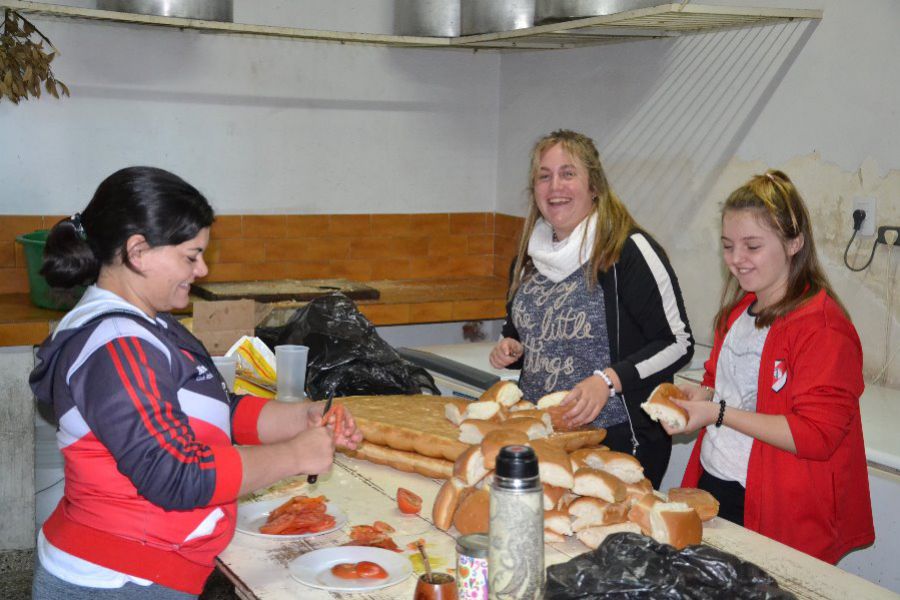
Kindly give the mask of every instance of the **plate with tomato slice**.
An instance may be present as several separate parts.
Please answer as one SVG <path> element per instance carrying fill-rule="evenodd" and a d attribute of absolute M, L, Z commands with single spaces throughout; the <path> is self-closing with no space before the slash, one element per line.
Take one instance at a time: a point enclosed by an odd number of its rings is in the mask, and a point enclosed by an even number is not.
<path fill-rule="evenodd" d="M 287 521 L 282 528 L 276 523 L 270 522 L 272 513 L 283 507 L 292 499 L 286 498 L 280 498 L 269 500 L 239 504 L 236 522 L 237 531 L 256 536 L 274 539 L 297 539 L 326 534 L 340 529 L 347 521 L 346 515 L 333 503 L 321 501 L 318 507 L 312 506 L 313 510 L 296 511 L 292 514 L 285 515 L 282 520 Z"/>
<path fill-rule="evenodd" d="M 406 555 L 379 548 L 352 546 L 341 546 L 320 549 L 309 552 L 295 559 L 288 564 L 289 574 L 296 580 L 310 587 L 332 591 L 355 592 L 375 590 L 395 585 L 407 579 L 412 573 L 412 566 Z"/>

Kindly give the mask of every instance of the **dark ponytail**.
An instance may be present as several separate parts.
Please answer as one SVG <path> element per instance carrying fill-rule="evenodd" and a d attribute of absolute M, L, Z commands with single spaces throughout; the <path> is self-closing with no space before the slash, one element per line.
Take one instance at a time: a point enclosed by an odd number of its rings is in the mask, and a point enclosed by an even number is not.
<path fill-rule="evenodd" d="M 120 259 L 129 266 L 125 245 L 131 235 L 142 234 L 150 247 L 180 244 L 193 238 L 203 229 L 212 225 L 214 218 L 213 210 L 204 196 L 195 188 L 176 175 L 161 169 L 150 167 L 129 167 L 113 173 L 100 184 L 89 204 L 83 211 L 59 222 L 51 230 L 47 239 L 41 273 L 52 287 L 72 287 L 96 282 L 102 265 L 109 265 Z"/>

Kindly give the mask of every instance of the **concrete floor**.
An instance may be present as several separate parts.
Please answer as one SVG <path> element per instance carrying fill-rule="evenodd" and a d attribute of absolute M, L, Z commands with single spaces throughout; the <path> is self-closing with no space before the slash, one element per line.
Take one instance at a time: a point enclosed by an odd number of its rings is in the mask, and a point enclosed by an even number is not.
<path fill-rule="evenodd" d="M 19 551 L 0 551 L 0 600 L 31 600 L 31 585 L 33 569 L 33 551 L 29 550 Z M 233 585 L 222 575 L 217 571 L 213 571 L 199 600 L 237 600 Z"/>

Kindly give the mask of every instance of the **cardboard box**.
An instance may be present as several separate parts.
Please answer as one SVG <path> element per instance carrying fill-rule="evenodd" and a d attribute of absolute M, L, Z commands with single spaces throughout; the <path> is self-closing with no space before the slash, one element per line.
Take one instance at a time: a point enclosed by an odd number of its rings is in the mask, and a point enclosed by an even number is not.
<path fill-rule="evenodd" d="M 208 301 L 197 300 L 193 304 L 193 316 L 192 325 L 194 335 L 204 344 L 211 355 L 216 356 L 225 354 L 232 345 L 244 335 L 254 336 L 256 326 L 267 316 L 271 309 L 268 305 L 259 305 L 252 300 Z"/>

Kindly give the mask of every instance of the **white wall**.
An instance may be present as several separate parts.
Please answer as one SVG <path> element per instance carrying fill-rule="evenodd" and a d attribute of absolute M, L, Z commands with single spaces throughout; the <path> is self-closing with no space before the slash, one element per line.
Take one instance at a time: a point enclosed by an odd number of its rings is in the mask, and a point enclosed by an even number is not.
<path fill-rule="evenodd" d="M 848 306 L 863 340 L 867 381 L 881 370 L 885 357 L 900 346 L 900 302 L 895 301 L 888 319 L 889 293 L 899 294 L 897 276 L 900 254 L 880 245 L 870 270 L 854 274 L 842 265 L 842 253 L 849 240 L 854 196 L 875 195 L 879 224 L 900 226 L 900 124 L 895 103 L 900 94 L 900 71 L 895 64 L 900 52 L 900 3 L 890 0 L 821 0 L 825 19 L 648 41 L 641 41 L 562 52 L 534 52 L 503 55 L 501 78 L 497 211 L 524 216 L 528 152 L 537 137 L 559 127 L 578 129 L 595 138 L 613 185 L 638 219 L 667 247 L 679 277 L 697 340 L 710 341 L 710 321 L 717 307 L 721 279 L 718 206 L 736 186 L 768 167 L 783 168 L 794 180 L 810 206 L 819 252 L 832 283 Z M 850 251 L 851 264 L 862 265 L 868 257 L 873 237 Z M 888 371 L 887 385 L 900 386 L 900 356 L 896 355 Z M 791 7 L 809 7 L 811 3 L 779 3 Z"/>
<path fill-rule="evenodd" d="M 53 64 L 55 74 L 71 88 L 73 97 L 58 101 L 46 97 L 16 105 L 0 101 L 0 190 L 0 213 L 67 214 L 83 207 L 102 178 L 126 164 L 149 164 L 171 169 L 202 189 L 220 213 L 342 213 L 459 212 L 492 210 L 495 196 L 498 83 L 500 59 L 499 54 L 406 49 L 215 34 L 79 20 L 33 19 L 63 53 Z M 388 0 L 327 2 L 239 2 L 235 3 L 235 21 L 338 30 L 360 29 L 367 22 L 372 33 L 390 33 L 393 26 L 392 4 Z"/>

